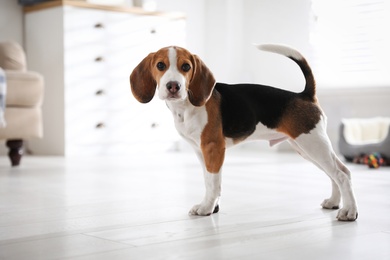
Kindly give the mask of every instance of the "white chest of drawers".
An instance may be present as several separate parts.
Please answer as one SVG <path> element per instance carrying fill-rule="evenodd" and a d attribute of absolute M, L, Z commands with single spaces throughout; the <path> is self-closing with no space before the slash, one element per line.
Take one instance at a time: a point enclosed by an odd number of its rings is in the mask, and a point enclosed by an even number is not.
<path fill-rule="evenodd" d="M 163 150 L 171 148 L 174 142 L 179 139 L 174 129 L 172 118 L 164 103 L 157 98 L 148 104 L 139 104 L 132 96 L 129 84 L 129 76 L 132 70 L 147 54 L 165 46 L 174 45 L 185 46 L 185 18 L 181 15 L 134 13 L 128 10 L 108 10 L 60 4 L 61 5 L 25 12 L 25 39 L 27 58 L 31 69 L 41 72 L 44 76 L 46 88 L 43 111 L 44 121 L 44 138 L 30 143 L 31 150 L 36 154 L 53 155 L 89 155 L 124 154 L 142 150 Z"/>

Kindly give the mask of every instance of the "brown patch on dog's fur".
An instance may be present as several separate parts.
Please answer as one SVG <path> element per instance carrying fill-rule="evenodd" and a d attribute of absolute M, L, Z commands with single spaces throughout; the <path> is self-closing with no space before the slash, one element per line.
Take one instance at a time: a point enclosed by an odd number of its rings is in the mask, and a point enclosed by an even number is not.
<path fill-rule="evenodd" d="M 157 83 L 151 71 L 151 63 L 155 54 L 156 53 L 151 53 L 141 61 L 134 69 L 130 76 L 130 82 L 131 90 L 134 96 L 139 102 L 144 103 L 148 103 L 154 96 L 156 88 Z"/>
<path fill-rule="evenodd" d="M 207 101 L 210 97 L 214 88 L 216 82 L 214 77 L 212 73 L 204 63 L 197 55 L 192 55 L 192 62 L 194 65 L 193 74 L 188 86 L 189 100 L 194 106 L 203 106 Z"/>
<path fill-rule="evenodd" d="M 206 168 L 208 172 L 213 173 L 219 173 L 224 161 L 226 145 L 225 140 L 223 133 L 222 126 L 222 121 L 220 113 L 220 96 L 218 92 L 213 92 L 211 97 L 207 103 L 205 104 L 208 117 L 208 121 L 202 132 L 201 137 L 201 148 L 205 163 Z"/>
<path fill-rule="evenodd" d="M 151 64 L 150 70 L 156 82 L 159 83 L 161 78 L 169 67 L 170 67 L 169 54 L 169 49 L 167 48 L 163 48 L 156 52 L 150 64 Z M 161 71 L 157 69 L 157 65 L 159 62 L 163 62 L 166 66 L 166 68 L 162 71 Z"/>
<path fill-rule="evenodd" d="M 248 136 L 244 136 L 246 137 L 236 138 L 231 139 L 233 140 L 233 144 L 236 145 L 244 141 L 245 141 Z"/>
<path fill-rule="evenodd" d="M 197 65 L 193 63 L 193 56 L 190 52 L 183 48 L 178 47 L 174 47 L 174 48 L 176 51 L 176 60 L 177 64 L 176 65 L 177 69 L 186 79 L 186 89 L 188 89 L 194 73 L 194 67 Z M 190 64 L 191 68 L 188 72 L 183 72 L 182 68 L 181 68 L 184 63 Z"/>
<path fill-rule="evenodd" d="M 283 115 L 281 120 L 276 130 L 284 133 L 294 139 L 303 133 L 308 134 L 311 130 L 315 128 L 317 123 L 320 121 L 320 117 L 322 114 L 322 112 L 318 105 L 310 101 L 299 99 L 295 99 L 287 106 L 286 111 Z"/>
<path fill-rule="evenodd" d="M 169 65 L 168 52 L 168 48 L 164 48 L 155 53 L 151 53 L 140 62 L 134 69 L 130 76 L 130 80 L 131 90 L 134 96 L 139 102 L 143 103 L 147 103 L 151 101 L 154 96 L 157 84 L 165 71 L 160 71 L 156 68 L 157 62 L 164 62 L 168 69 Z"/>

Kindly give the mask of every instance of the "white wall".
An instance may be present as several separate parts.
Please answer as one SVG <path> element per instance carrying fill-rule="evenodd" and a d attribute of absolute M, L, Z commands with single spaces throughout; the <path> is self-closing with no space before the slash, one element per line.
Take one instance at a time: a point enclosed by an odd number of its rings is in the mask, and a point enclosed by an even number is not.
<path fill-rule="evenodd" d="M 186 13 L 187 17 L 187 44 L 186 48 L 192 52 L 202 57 L 206 56 L 205 49 L 205 30 L 207 27 L 207 22 L 205 14 L 206 4 L 207 0 L 157 0 L 157 9 L 160 11 L 178 11 Z"/>
<path fill-rule="evenodd" d="M 310 55 L 311 51 L 309 43 L 311 17 L 310 4 L 311 0 L 297 0 L 293 1 L 285 0 L 280 1 L 266 0 L 257 1 L 255 0 L 245 0 L 245 41 L 244 55 L 247 60 L 248 73 L 254 82 L 270 85 L 294 91 L 302 91 L 304 84 L 304 78 L 297 65 L 290 60 L 282 56 L 270 53 L 264 53 L 250 46 L 251 43 L 279 43 L 289 45 L 297 49 L 304 54 L 310 63 Z"/>
<path fill-rule="evenodd" d="M 15 41 L 22 45 L 23 43 L 23 17 L 22 6 L 18 5 L 17 0 L 0 0 L 0 41 L 14 40 Z M 7 150 L 5 146 L 5 141 L 0 139 L 0 155 L 6 154 Z"/>
<path fill-rule="evenodd" d="M 23 45 L 23 16 L 22 7 L 19 5 L 17 0 L 1 0 L 0 3 L 0 41 L 9 40 L 14 40 L 19 43 Z"/>
<path fill-rule="evenodd" d="M 209 68 L 213 71 L 217 81 L 228 82 L 236 82 L 240 80 L 243 73 L 243 65 L 244 59 L 243 54 L 244 34 L 243 29 L 244 1 L 228 0 L 211 0 L 207 2 L 205 13 L 206 13 L 207 25 L 205 32 L 206 55 L 204 59 Z"/>

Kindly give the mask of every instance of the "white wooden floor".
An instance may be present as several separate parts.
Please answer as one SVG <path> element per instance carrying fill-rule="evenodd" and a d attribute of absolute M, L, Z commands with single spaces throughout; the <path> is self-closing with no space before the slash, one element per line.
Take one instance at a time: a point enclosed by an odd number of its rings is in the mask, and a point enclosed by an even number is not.
<path fill-rule="evenodd" d="M 123 158 L 87 158 L 25 157 L 20 168 L 10 168 L 6 157 L 0 157 L 0 259 L 159 259 L 362 259 L 390 259 L 390 168 L 370 170 L 364 166 L 348 165 L 353 173 L 354 186 L 360 208 L 358 221 L 349 223 L 335 221 L 336 211 L 322 209 L 319 205 L 330 193 L 330 182 L 324 174 L 295 154 L 271 154 L 230 152 L 227 157 L 224 165 L 223 194 L 220 213 L 207 217 L 191 217 L 186 214 L 193 204 L 201 201 L 204 189 L 201 171 L 195 155 L 191 153 L 144 153 Z"/>

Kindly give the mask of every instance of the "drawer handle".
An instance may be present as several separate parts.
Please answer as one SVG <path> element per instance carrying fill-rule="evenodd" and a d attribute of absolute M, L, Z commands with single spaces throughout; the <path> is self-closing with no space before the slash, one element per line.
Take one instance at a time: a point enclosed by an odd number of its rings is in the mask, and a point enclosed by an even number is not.
<path fill-rule="evenodd" d="M 104 58 L 100 56 L 95 58 L 95 62 L 103 62 L 104 60 Z"/>
<path fill-rule="evenodd" d="M 101 23 L 96 23 L 94 26 L 94 28 L 98 28 L 99 29 L 104 28 L 104 25 Z"/>
<path fill-rule="evenodd" d="M 104 90 L 97 90 L 95 94 L 95 95 L 100 96 L 105 94 Z"/>
<path fill-rule="evenodd" d="M 151 34 L 156 34 L 156 32 L 157 32 L 155 28 L 152 28 L 150 31 Z"/>
<path fill-rule="evenodd" d="M 106 127 L 106 125 L 105 124 L 101 122 L 102 123 L 98 123 L 95 128 L 97 129 L 101 129 Z"/>

